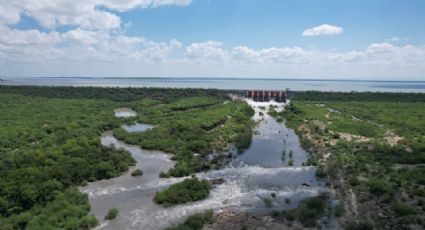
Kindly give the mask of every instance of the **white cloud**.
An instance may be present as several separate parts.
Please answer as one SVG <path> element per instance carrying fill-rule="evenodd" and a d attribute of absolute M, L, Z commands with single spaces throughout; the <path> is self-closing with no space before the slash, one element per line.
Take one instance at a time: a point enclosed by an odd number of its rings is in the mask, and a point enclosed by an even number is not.
<path fill-rule="evenodd" d="M 101 9 L 97 6 L 102 6 L 112 10 L 123 12 L 140 7 L 140 8 L 157 7 L 167 5 L 187 5 L 191 3 L 191 0 L 79 0 L 75 1 L 69 0 L 22 0 L 16 1 L 0 0 L 0 24 L 15 24 L 20 21 L 20 17 L 24 14 L 35 19 L 42 26 L 48 29 L 53 29 L 56 27 L 66 25 L 77 26 L 86 29 L 104 30 L 113 29 L 119 29 L 121 25 L 121 19 L 115 14 Z"/>
<path fill-rule="evenodd" d="M 186 54 L 189 59 L 203 60 L 207 61 L 209 60 L 218 61 L 222 61 L 228 58 L 228 52 L 227 52 L 221 48 L 222 44 L 221 42 L 213 41 L 208 41 L 206 42 L 198 43 L 194 43 L 187 47 L 186 48 Z"/>
<path fill-rule="evenodd" d="M 363 49 L 344 52 L 329 50 L 308 49 L 299 47 L 269 47 L 258 49 L 246 46 L 225 47 L 222 42 L 216 41 L 197 42 L 185 45 L 174 39 L 166 41 L 152 41 L 140 36 L 126 36 L 123 31 L 131 24 L 122 21 L 116 13 L 136 8 L 157 7 L 165 5 L 189 5 L 191 0 L 87 0 L 81 1 L 59 0 L 28 0 L 12 1 L 0 0 L 0 68 L 3 75 L 40 76 L 156 76 L 200 76 L 204 75 L 215 76 L 303 76 L 307 77 L 318 76 L 338 77 L 349 76 L 415 76 L 420 79 L 425 71 L 425 46 L 421 46 L 393 44 L 397 39 L 381 43 L 373 43 Z M 18 23 L 23 14 L 38 21 L 48 31 L 12 29 L 11 25 Z M 343 33 L 343 28 L 324 24 L 304 31 L 303 36 L 313 36 Z M 65 25 L 73 28 L 63 32 L 56 32 L 54 28 Z"/>
<path fill-rule="evenodd" d="M 324 24 L 311 28 L 307 29 L 301 34 L 304 36 L 314 36 L 329 35 L 333 35 L 340 34 L 343 32 L 343 28 L 338 26 L 331 25 L 325 24 Z"/>
<path fill-rule="evenodd" d="M 389 43 L 385 42 L 383 43 L 372 43 L 372 44 L 368 46 L 366 51 L 369 53 L 377 53 L 388 52 L 393 50 L 397 47 Z"/>
<path fill-rule="evenodd" d="M 125 11 L 139 7 L 141 8 L 156 7 L 167 5 L 174 5 L 185 6 L 191 4 L 192 0 L 104 0 L 99 4 L 103 5 L 108 8 L 119 11 Z"/>

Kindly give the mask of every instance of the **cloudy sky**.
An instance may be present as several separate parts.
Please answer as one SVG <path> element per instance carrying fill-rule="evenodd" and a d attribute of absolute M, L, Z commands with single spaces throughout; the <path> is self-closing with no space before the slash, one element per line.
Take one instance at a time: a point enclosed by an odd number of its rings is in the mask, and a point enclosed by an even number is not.
<path fill-rule="evenodd" d="M 44 76 L 53 77 L 68 76 L 117 77 L 256 77 L 409 80 L 425 80 L 425 0 L 358 0 L 354 1 L 328 0 L 13 0 L 0 0 L 0 76 L 19 77 Z"/>

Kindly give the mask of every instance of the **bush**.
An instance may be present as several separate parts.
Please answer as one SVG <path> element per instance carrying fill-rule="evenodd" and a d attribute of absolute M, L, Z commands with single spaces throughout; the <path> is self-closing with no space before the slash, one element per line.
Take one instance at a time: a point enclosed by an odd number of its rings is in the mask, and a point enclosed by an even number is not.
<path fill-rule="evenodd" d="M 322 167 L 321 167 L 317 168 L 317 169 L 315 173 L 316 177 L 321 178 L 327 177 L 325 176 L 327 175 L 325 171 Z"/>
<path fill-rule="evenodd" d="M 171 185 L 169 188 L 155 194 L 154 200 L 157 204 L 161 204 L 165 207 L 169 207 L 176 204 L 180 204 L 199 200 L 204 199 L 209 196 L 209 191 L 211 187 L 208 181 L 204 180 L 200 181 L 195 177 L 191 179 L 186 179 L 182 182 Z"/>
<path fill-rule="evenodd" d="M 299 203 L 301 204 L 296 208 L 283 213 L 288 220 L 292 220 L 296 219 L 306 227 L 314 227 L 319 219 L 323 216 L 327 207 L 326 197 L 323 195 L 319 195 L 321 196 L 315 197 L 307 198 Z"/>
<path fill-rule="evenodd" d="M 338 203 L 335 207 L 334 211 L 335 215 L 335 216 L 339 217 L 343 215 L 345 213 L 345 209 L 343 203 Z"/>
<path fill-rule="evenodd" d="M 119 212 L 117 208 L 111 208 L 105 216 L 105 220 L 112 220 L 116 218 Z"/>
<path fill-rule="evenodd" d="M 398 202 L 394 202 L 390 205 L 398 216 L 405 216 L 409 215 L 414 214 L 416 213 L 415 209 L 406 204 Z"/>
<path fill-rule="evenodd" d="M 348 223 L 346 227 L 347 230 L 374 230 L 373 223 L 368 220 L 361 220 L 359 223 L 353 222 Z"/>
<path fill-rule="evenodd" d="M 264 201 L 265 205 L 269 207 L 272 206 L 272 202 L 273 202 L 271 198 L 270 197 L 266 197 L 264 198 L 263 199 L 263 203 Z"/>
<path fill-rule="evenodd" d="M 201 230 L 204 224 L 212 223 L 213 219 L 213 212 L 214 211 L 210 210 L 203 213 L 195 214 L 191 216 L 188 217 L 184 223 L 174 227 L 170 227 L 165 229 L 166 230 Z"/>
<path fill-rule="evenodd" d="M 130 174 L 134 177 L 138 176 L 142 176 L 143 175 L 143 171 L 139 169 L 137 169 Z"/>

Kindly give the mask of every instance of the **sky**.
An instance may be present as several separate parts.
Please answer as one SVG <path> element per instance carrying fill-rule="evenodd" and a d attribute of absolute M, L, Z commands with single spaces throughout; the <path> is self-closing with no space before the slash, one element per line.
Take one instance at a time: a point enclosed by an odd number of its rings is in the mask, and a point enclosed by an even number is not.
<path fill-rule="evenodd" d="M 306 78 L 390 80 L 425 80 L 425 1 L 420 0 L 269 0 L 35 0 L 0 0 L 0 76 L 13 77 L 204 77 Z"/>

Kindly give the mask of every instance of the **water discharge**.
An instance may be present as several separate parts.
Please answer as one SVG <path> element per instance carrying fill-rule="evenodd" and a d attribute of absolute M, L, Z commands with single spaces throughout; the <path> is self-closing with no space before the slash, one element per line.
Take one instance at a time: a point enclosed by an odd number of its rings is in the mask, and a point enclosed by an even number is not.
<path fill-rule="evenodd" d="M 152 202 L 154 193 L 186 178 L 158 178 L 160 171 L 166 171 L 174 165 L 169 155 L 158 151 L 147 151 L 124 143 L 116 139 L 111 132 L 103 133 L 101 139 L 103 145 L 124 149 L 130 152 L 137 162 L 136 168 L 142 169 L 145 174 L 141 177 L 131 177 L 131 170 L 125 174 L 117 178 L 90 183 L 81 190 L 89 195 L 92 211 L 101 222 L 98 229 L 160 229 L 181 222 L 186 216 L 209 209 L 213 209 L 218 212 L 224 209 L 228 209 L 238 212 L 246 212 L 262 214 L 275 210 L 287 209 L 296 207 L 301 199 L 308 197 L 315 196 L 325 188 L 323 181 L 318 181 L 315 176 L 315 167 L 302 165 L 308 158 L 308 153 L 301 148 L 298 138 L 293 130 L 286 128 L 283 123 L 278 123 L 266 113 L 271 103 L 259 103 L 251 101 L 246 101 L 254 108 L 256 113 L 253 118 L 257 123 L 251 147 L 242 154 L 237 156 L 226 168 L 196 174 L 200 179 L 225 179 L 224 183 L 214 187 L 207 199 L 200 201 L 168 208 L 164 208 Z M 112 221 L 104 221 L 103 217 L 112 206 L 118 208 L 120 212 L 118 218 Z M 264 202 L 264 198 L 271 197 L 272 192 L 276 195 L 271 204 Z M 284 109 L 284 104 L 276 104 L 278 110 Z M 287 166 L 291 158 L 294 166 Z M 286 154 L 285 161 L 282 161 L 282 153 Z"/>

